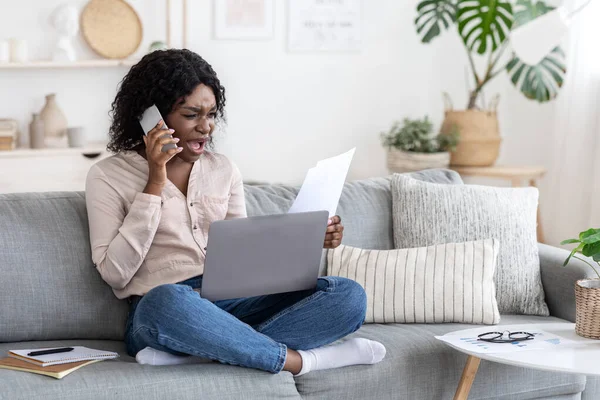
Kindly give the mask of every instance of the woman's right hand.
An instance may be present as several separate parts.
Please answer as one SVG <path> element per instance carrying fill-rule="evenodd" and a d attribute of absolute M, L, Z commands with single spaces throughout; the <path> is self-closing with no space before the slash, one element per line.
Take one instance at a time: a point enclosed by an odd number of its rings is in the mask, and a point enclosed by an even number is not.
<path fill-rule="evenodd" d="M 177 143 L 179 139 L 166 136 L 175 132 L 171 129 L 167 130 L 162 129 L 163 123 L 162 119 L 148 134 L 143 137 L 146 147 L 146 157 L 149 168 L 149 172 L 148 181 L 144 193 L 154 194 L 159 196 L 163 188 L 167 181 L 166 163 L 183 149 L 182 148 L 170 149 L 166 152 L 162 152 L 162 147 L 166 144 L 173 143 Z"/>

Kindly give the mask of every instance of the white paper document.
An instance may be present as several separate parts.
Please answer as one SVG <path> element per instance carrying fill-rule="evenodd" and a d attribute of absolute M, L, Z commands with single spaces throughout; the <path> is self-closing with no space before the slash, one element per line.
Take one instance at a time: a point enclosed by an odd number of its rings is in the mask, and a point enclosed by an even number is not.
<path fill-rule="evenodd" d="M 450 334 L 442 336 L 434 336 L 439 340 L 443 341 L 455 347 L 472 352 L 483 353 L 506 353 L 523 351 L 528 350 L 541 350 L 574 345 L 578 344 L 575 341 L 547 332 L 539 330 L 529 332 L 535 335 L 533 340 L 509 342 L 511 343 L 492 343 L 478 340 L 477 336 L 463 336 L 455 334 Z"/>
<path fill-rule="evenodd" d="M 339 201 L 352 159 L 355 152 L 355 147 L 349 151 L 340 155 L 319 161 L 315 167 L 309 169 L 303 184 L 294 202 L 288 213 L 294 213 L 327 210 L 330 217 L 336 215 L 337 206 Z"/>

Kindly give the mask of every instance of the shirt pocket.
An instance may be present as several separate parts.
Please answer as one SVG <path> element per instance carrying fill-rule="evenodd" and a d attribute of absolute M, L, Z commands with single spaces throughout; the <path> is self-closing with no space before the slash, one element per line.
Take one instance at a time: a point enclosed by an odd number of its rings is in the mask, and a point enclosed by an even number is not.
<path fill-rule="evenodd" d="M 211 223 L 217 221 L 224 220 L 227 214 L 229 201 L 229 197 L 215 197 L 204 195 L 200 195 L 197 202 L 195 202 L 196 209 L 199 221 L 197 222 L 201 225 L 203 233 L 207 233 Z"/>

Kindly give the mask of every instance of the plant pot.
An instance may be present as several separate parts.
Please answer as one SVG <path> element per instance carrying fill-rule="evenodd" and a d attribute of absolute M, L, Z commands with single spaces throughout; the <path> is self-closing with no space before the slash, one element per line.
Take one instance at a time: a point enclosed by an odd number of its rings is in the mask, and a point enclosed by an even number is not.
<path fill-rule="evenodd" d="M 390 173 L 399 173 L 410 172 L 434 168 L 448 168 L 450 161 L 450 152 L 426 153 L 407 152 L 393 148 L 388 150 L 387 157 L 387 166 Z"/>
<path fill-rule="evenodd" d="M 499 155 L 501 140 L 497 115 L 495 109 L 497 101 L 493 102 L 494 106 L 490 111 L 480 110 L 470 110 L 456 111 L 452 110 L 451 102 L 447 101 L 447 106 L 445 112 L 445 117 L 439 133 L 446 134 L 450 134 L 455 128 L 458 129 L 460 136 L 458 145 L 451 156 L 450 164 L 458 166 L 490 166 L 495 163 Z"/>
<path fill-rule="evenodd" d="M 600 339 L 600 279 L 584 279 L 576 281 L 575 285 L 576 309 L 576 333 L 583 337 L 594 339 Z"/>

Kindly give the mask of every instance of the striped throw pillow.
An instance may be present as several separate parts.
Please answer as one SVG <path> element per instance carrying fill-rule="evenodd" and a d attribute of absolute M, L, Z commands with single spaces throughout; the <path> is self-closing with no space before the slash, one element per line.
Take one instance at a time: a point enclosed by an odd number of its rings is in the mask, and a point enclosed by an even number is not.
<path fill-rule="evenodd" d="M 349 278 L 356 281 L 365 289 L 368 304 L 365 323 L 448 323 L 497 324 L 500 320 L 493 279 L 500 244 L 495 238 L 461 243 L 452 243 L 415 248 L 390 250 L 367 250 L 346 246 L 340 246 L 327 252 L 327 274 Z"/>

